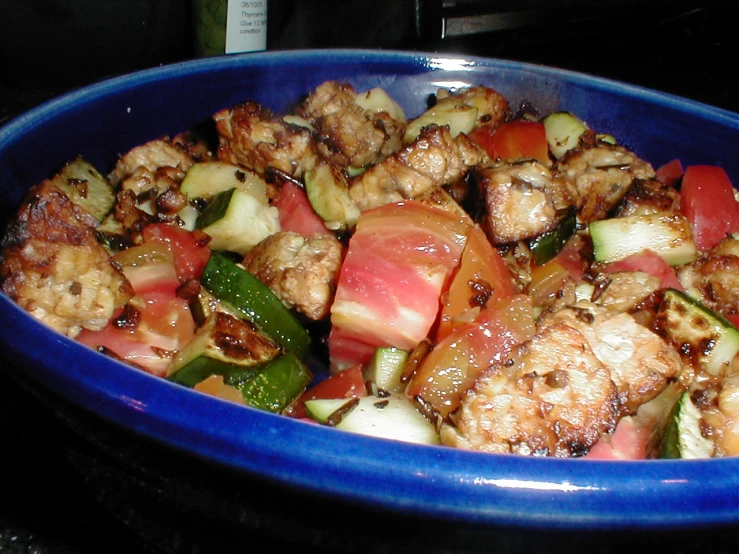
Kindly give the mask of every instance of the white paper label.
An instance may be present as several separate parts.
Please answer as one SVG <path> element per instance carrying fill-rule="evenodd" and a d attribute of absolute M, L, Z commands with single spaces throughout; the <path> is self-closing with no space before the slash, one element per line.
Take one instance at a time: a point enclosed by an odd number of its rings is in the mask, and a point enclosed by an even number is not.
<path fill-rule="evenodd" d="M 253 52 L 266 50 L 267 28 L 267 0 L 228 0 L 228 6 L 225 53 Z"/>

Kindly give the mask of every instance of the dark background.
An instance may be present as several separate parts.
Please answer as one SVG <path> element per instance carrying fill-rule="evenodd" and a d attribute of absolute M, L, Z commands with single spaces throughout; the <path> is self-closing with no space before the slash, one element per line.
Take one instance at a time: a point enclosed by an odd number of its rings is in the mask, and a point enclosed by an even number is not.
<path fill-rule="evenodd" d="M 581 71 L 673 93 L 733 111 L 739 111 L 735 82 L 738 11 L 736 2 L 562 0 L 556 3 L 542 1 L 404 0 L 329 1 L 325 0 L 269 0 L 268 48 L 272 50 L 299 48 L 361 47 L 448 52 L 519 60 Z M 169 0 L 0 0 L 0 124 L 60 93 L 114 75 L 194 57 L 189 2 Z M 48 406 L 0 370 L 0 420 L 4 423 L 0 454 L 0 552 L 13 554 L 158 552 L 157 548 L 132 531 L 126 514 L 104 505 L 79 470 L 80 451 L 94 461 L 97 452 L 56 417 Z M 734 551 L 733 531 L 714 541 L 687 537 L 681 548 L 671 551 L 712 553 Z M 251 547 L 277 549 L 285 546 L 279 541 L 251 537 L 247 541 Z"/>

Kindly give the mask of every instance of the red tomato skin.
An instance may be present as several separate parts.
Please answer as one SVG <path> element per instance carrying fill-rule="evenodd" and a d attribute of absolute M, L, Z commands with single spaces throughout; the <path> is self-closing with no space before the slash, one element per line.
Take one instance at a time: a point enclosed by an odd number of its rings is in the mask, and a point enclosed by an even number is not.
<path fill-rule="evenodd" d="M 158 241 L 169 245 L 174 257 L 175 268 L 180 283 L 199 278 L 210 256 L 210 249 L 199 241 L 193 232 L 175 226 L 162 223 L 153 223 L 143 229 L 144 241 Z"/>
<path fill-rule="evenodd" d="M 726 319 L 735 327 L 739 328 L 739 314 L 729 314 L 725 315 Z"/>
<path fill-rule="evenodd" d="M 678 279 L 673 268 L 657 254 L 650 250 L 646 250 L 638 254 L 635 254 L 616 262 L 610 264 L 605 268 L 605 272 L 610 273 L 614 273 L 624 271 L 638 271 L 646 273 L 661 280 L 660 288 L 673 288 L 684 292 L 684 288 Z"/>
<path fill-rule="evenodd" d="M 701 251 L 707 251 L 713 248 L 728 234 L 739 231 L 739 206 L 734 196 L 734 189 L 728 176 L 724 170 L 717 166 L 695 165 L 687 168 L 683 177 L 681 188 L 680 210 L 690 222 L 693 231 L 696 247 Z"/>
<path fill-rule="evenodd" d="M 494 159 L 511 160 L 515 159 L 528 158 L 534 159 L 546 164 L 550 164 L 548 146 L 544 124 L 538 122 L 522 120 L 516 120 L 501 125 L 493 129 L 489 127 L 477 127 L 470 132 L 469 136 L 472 140 L 485 149 L 490 157 Z"/>
<path fill-rule="evenodd" d="M 680 182 L 684 174 L 684 170 L 681 161 L 678 159 L 674 159 L 659 167 L 656 171 L 656 179 L 663 184 L 674 187 Z"/>
<path fill-rule="evenodd" d="M 305 406 L 305 402 L 309 400 L 320 399 L 334 399 L 360 397 L 368 396 L 367 390 L 363 374 L 363 369 L 361 365 L 355 365 L 355 366 L 333 374 L 306 391 L 302 396 L 285 411 L 285 415 L 298 419 L 306 417 Z"/>
<path fill-rule="evenodd" d="M 314 210 L 304 190 L 292 183 L 286 182 L 281 185 L 280 193 L 274 204 L 279 213 L 280 226 L 283 231 L 294 232 L 306 237 L 311 237 L 317 234 L 329 233 L 322 218 Z"/>

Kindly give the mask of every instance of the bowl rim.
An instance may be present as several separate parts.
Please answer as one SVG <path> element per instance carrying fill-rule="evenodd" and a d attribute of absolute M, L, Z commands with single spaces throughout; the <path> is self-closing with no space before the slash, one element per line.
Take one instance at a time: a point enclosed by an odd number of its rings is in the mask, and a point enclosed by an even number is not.
<path fill-rule="evenodd" d="M 532 458 L 465 451 L 448 448 L 407 444 L 350 434 L 232 404 L 197 393 L 112 360 L 46 328 L 4 295 L 0 295 L 0 340 L 34 380 L 94 414 L 179 451 L 190 453 L 222 466 L 305 490 L 393 511 L 489 525 L 517 525 L 552 528 L 585 529 L 641 528 L 648 529 L 739 523 L 739 494 L 727 497 L 725 488 L 739 485 L 739 459 L 618 462 Z M 238 55 L 187 61 L 115 77 L 73 91 L 46 102 L 0 126 L 0 152 L 19 133 L 29 133 L 57 113 L 124 89 L 185 74 L 214 72 L 288 60 L 296 61 L 322 58 L 365 59 L 424 65 L 435 72 L 451 62 L 504 70 L 525 71 L 664 103 L 724 125 L 739 127 L 739 114 L 665 93 L 581 73 L 525 63 L 468 56 L 417 52 L 338 49 L 329 51 L 301 50 Z M 44 362 L 49 356 L 64 362 L 50 367 Z M 57 368 L 64 365 L 77 368 L 74 376 Z M 228 422 L 217 428 L 206 427 L 203 422 Z M 23 351 L 22 343 L 33 343 L 34 351 Z M 285 442 L 295 446 L 286 454 Z M 100 378 L 99 368 L 105 368 L 104 380 Z"/>

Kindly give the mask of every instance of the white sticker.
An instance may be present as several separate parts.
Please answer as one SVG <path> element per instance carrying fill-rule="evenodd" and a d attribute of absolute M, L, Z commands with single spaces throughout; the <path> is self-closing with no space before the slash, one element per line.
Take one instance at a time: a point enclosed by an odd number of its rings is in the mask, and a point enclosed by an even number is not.
<path fill-rule="evenodd" d="M 267 28 L 267 0 L 228 0 L 228 10 L 226 36 L 225 54 L 266 50 Z"/>

